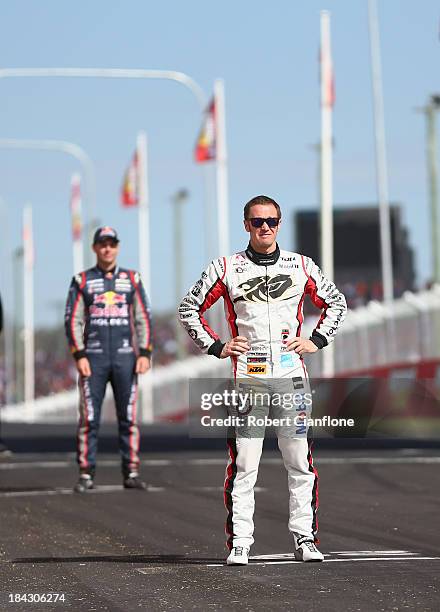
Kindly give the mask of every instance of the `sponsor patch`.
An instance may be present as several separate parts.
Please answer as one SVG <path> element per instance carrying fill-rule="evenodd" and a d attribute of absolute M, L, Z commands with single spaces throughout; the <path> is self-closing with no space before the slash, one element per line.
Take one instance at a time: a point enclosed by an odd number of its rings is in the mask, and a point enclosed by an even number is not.
<path fill-rule="evenodd" d="M 267 361 L 265 356 L 261 357 L 248 357 L 247 359 L 247 363 L 266 363 L 266 361 Z"/>
<path fill-rule="evenodd" d="M 96 279 L 98 280 L 93 280 L 87 281 L 86 285 L 87 287 L 87 292 L 90 294 L 96 293 L 100 293 L 104 291 L 104 283 L 103 279 Z"/>
<path fill-rule="evenodd" d="M 281 367 L 293 367 L 293 355 L 290 353 L 285 353 L 280 356 L 280 363 Z"/>
<path fill-rule="evenodd" d="M 264 375 L 266 374 L 267 367 L 266 363 L 262 365 L 247 365 L 247 374 Z"/>

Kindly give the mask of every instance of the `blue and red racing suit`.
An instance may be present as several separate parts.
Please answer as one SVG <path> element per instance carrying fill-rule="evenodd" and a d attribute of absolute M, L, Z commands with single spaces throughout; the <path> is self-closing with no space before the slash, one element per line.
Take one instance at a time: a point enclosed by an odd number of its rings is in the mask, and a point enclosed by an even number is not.
<path fill-rule="evenodd" d="M 105 272 L 96 266 L 77 275 L 72 279 L 67 300 L 65 315 L 65 329 L 71 351 L 76 360 L 86 356 L 91 366 L 91 377 L 79 377 L 80 402 L 79 407 L 79 423 L 77 437 L 77 459 L 81 472 L 94 474 L 96 463 L 97 441 L 101 410 L 107 383 L 111 383 L 114 395 L 119 428 L 119 444 L 122 461 L 122 469 L 125 476 L 138 470 L 139 431 L 136 423 L 137 381 L 135 366 L 137 355 L 150 357 L 152 349 L 150 307 L 142 282 L 137 272 L 117 267 L 113 271 Z"/>

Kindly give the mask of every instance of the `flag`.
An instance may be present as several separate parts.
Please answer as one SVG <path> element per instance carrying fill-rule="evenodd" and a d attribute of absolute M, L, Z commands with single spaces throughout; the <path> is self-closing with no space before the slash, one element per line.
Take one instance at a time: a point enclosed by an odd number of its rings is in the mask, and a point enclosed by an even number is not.
<path fill-rule="evenodd" d="M 208 107 L 205 113 L 203 124 L 197 140 L 194 153 L 195 161 L 198 163 L 203 163 L 207 161 L 214 160 L 216 157 L 216 139 L 215 116 L 216 112 L 215 105 L 215 99 L 213 98 Z"/>
<path fill-rule="evenodd" d="M 73 241 L 80 241 L 82 237 L 82 233 L 81 202 L 81 196 L 80 179 L 79 175 L 73 175 L 71 183 L 71 197 L 70 201 L 71 213 L 72 231 L 72 235 Z"/>
<path fill-rule="evenodd" d="M 330 45 L 330 41 L 326 41 L 321 49 L 320 57 L 321 77 L 321 82 L 323 86 L 321 97 L 321 103 L 323 107 L 333 108 L 335 101 L 335 92 L 333 68 Z"/>
<path fill-rule="evenodd" d="M 121 192 L 121 204 L 125 207 L 137 206 L 139 202 L 138 173 L 138 157 L 137 152 L 133 156 L 132 160 L 125 174 L 123 181 Z"/>

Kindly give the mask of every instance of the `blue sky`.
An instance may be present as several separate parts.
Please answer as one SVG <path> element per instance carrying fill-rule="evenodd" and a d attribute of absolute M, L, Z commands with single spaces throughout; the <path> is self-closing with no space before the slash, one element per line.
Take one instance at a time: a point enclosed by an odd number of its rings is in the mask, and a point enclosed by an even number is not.
<path fill-rule="evenodd" d="M 317 206 L 316 155 L 309 146 L 318 141 L 320 131 L 318 59 L 320 9 L 331 10 L 333 56 L 336 80 L 334 182 L 334 201 L 345 205 L 370 203 L 376 199 L 372 105 L 366 0 L 296 2 L 281 0 L 271 4 L 246 0 L 224 3 L 123 1 L 66 2 L 17 0 L 0 4 L 0 66 L 5 67 L 109 67 L 176 69 L 190 74 L 210 96 L 215 77 L 225 79 L 230 188 L 231 250 L 241 249 L 245 241 L 241 223 L 243 203 L 260 192 L 276 198 L 282 206 L 286 222 L 279 240 L 285 248 L 293 248 L 291 216 L 296 209 Z M 122 240 L 121 264 L 137 268 L 136 213 L 119 207 L 119 190 L 123 174 L 132 154 L 138 129 L 146 129 L 149 138 L 152 239 L 152 300 L 156 311 L 173 307 L 173 252 L 170 197 L 181 187 L 191 192 L 185 215 L 185 285 L 195 279 L 207 261 L 202 234 L 204 189 L 201 169 L 192 162 L 192 152 L 201 117 L 194 97 L 183 87 L 173 82 L 23 79 L 4 79 L 0 81 L 0 137 L 69 140 L 82 146 L 93 160 L 96 172 L 98 213 L 103 222 L 118 227 Z M 423 117 L 413 109 L 424 104 L 429 94 L 439 90 L 439 6 L 432 0 L 417 3 L 407 0 L 379 1 L 390 200 L 402 203 L 416 257 L 419 283 L 428 279 L 430 269 L 429 222 Z M 3 251 L 19 245 L 21 208 L 27 200 L 34 205 L 36 252 L 36 322 L 53 325 L 59 317 L 72 269 L 68 207 L 70 176 L 79 166 L 68 157 L 53 153 L 0 150 L 0 194 L 7 207 L 9 228 L 1 230 Z M 2 266 L 1 289 L 7 303 L 11 294 Z"/>

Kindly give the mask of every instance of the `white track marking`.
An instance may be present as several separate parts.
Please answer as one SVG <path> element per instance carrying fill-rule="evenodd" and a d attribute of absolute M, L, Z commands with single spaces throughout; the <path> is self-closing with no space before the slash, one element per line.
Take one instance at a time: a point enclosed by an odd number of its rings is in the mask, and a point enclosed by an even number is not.
<path fill-rule="evenodd" d="M 46 490 L 3 491 L 0 491 L 0 498 L 33 497 L 38 497 L 64 495 L 89 496 L 88 495 L 109 493 L 116 492 L 121 492 L 125 490 L 122 485 L 99 485 L 95 488 L 90 490 L 83 494 L 75 493 L 72 488 L 58 488 Z M 195 492 L 224 492 L 223 486 L 193 486 L 184 488 L 188 490 Z M 176 487 L 160 487 L 147 485 L 146 493 L 161 493 L 170 490 L 176 491 Z M 261 487 L 255 487 L 254 490 L 257 493 L 266 492 L 268 489 Z"/>
<path fill-rule="evenodd" d="M 366 550 L 358 551 L 351 550 L 349 551 L 331 551 L 323 556 L 328 557 L 331 555 L 350 556 L 367 556 L 371 557 L 379 555 L 391 556 L 392 555 L 417 555 L 421 553 L 402 550 Z M 271 560 L 294 559 L 294 553 L 283 553 L 281 554 L 252 556 L 248 558 L 254 560 Z"/>
<path fill-rule="evenodd" d="M 381 465 L 392 464 L 436 464 L 440 463 L 440 456 L 434 456 L 422 457 L 403 456 L 399 457 L 324 457 L 315 459 L 317 466 L 322 465 L 363 464 L 377 464 Z M 225 465 L 227 459 L 221 458 L 207 458 L 205 459 L 149 459 L 141 460 L 142 465 L 150 467 L 162 467 L 180 465 L 197 465 L 201 466 L 216 465 Z M 47 469 L 76 467 L 76 463 L 73 459 L 72 461 L 34 461 L 12 462 L 0 462 L 0 470 L 28 469 L 37 468 Z M 120 465 L 120 461 L 116 460 L 105 460 L 99 461 L 99 467 L 116 467 Z M 262 457 L 261 463 L 271 465 L 282 465 L 282 458 L 266 458 Z"/>
<path fill-rule="evenodd" d="M 399 555 L 415 555 L 419 554 L 410 551 L 396 550 L 372 550 L 368 551 L 355 551 L 356 555 L 370 556 L 379 555 L 383 555 L 387 556 L 394 555 L 398 556 Z M 354 551 L 332 551 L 328 554 L 337 554 L 343 556 L 349 556 L 351 557 L 354 553 Z"/>
<path fill-rule="evenodd" d="M 78 494 L 71 488 L 57 488 L 49 490 L 39 490 L 17 491 L 4 491 L 0 492 L 0 498 L 23 497 L 53 496 L 60 495 L 74 495 L 78 496 L 99 494 L 117 492 L 123 491 L 124 489 L 122 485 L 100 485 L 93 489 L 88 491 L 84 494 Z M 162 487 L 147 486 L 147 492 L 161 492 L 166 489 Z"/>
<path fill-rule="evenodd" d="M 378 464 L 433 464 L 440 463 L 440 456 L 419 457 L 404 456 L 400 457 L 350 457 L 346 458 L 336 457 L 317 458 L 315 463 L 320 464 Z"/>
<path fill-rule="evenodd" d="M 420 556 L 401 557 L 401 556 L 384 557 L 378 556 L 380 557 L 369 557 L 335 558 L 326 558 L 324 562 L 325 564 L 333 562 L 354 562 L 377 561 L 408 561 L 431 560 L 440 560 L 440 557 Z M 250 566 L 261 565 L 276 565 L 299 564 L 303 564 L 304 562 L 296 560 L 291 560 L 287 558 L 285 560 L 271 561 L 270 560 L 252 561 L 253 557 L 250 557 L 251 562 Z M 225 562 L 224 564 L 208 564 L 204 567 L 227 567 Z M 357 554 L 354 550 L 352 554 Z M 308 566 L 308 563 L 304 564 Z"/>

